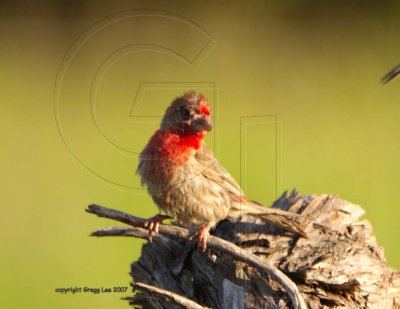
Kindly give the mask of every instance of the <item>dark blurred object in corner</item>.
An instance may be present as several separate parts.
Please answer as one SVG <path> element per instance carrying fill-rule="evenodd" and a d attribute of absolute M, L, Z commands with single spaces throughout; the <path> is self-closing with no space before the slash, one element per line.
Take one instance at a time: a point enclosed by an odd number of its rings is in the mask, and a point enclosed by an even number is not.
<path fill-rule="evenodd" d="M 382 77 L 381 82 L 384 85 L 388 83 L 400 75 L 400 65 L 398 65 Z"/>

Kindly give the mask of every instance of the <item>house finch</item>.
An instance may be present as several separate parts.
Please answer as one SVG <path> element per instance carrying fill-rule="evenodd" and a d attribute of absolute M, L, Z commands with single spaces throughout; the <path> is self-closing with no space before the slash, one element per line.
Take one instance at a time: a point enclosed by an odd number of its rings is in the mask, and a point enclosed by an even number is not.
<path fill-rule="evenodd" d="M 267 208 L 256 202 L 248 200 L 245 196 L 239 185 L 234 179 L 216 160 L 213 153 L 206 145 L 203 140 L 207 132 L 212 130 L 211 111 L 205 98 L 193 92 L 188 92 L 174 100 L 167 109 L 161 123 L 160 127 L 153 135 L 141 153 L 137 172 L 141 177 L 141 183 L 146 186 L 149 193 L 157 206 L 167 214 L 165 215 L 157 215 L 149 219 L 145 225 L 149 230 L 149 236 L 151 240 L 151 232 L 158 233 L 159 224 L 166 218 L 171 218 L 185 226 L 198 228 L 197 236 L 200 248 L 205 250 L 210 229 L 223 219 L 229 219 L 234 220 L 245 214 L 257 217 L 266 222 L 271 223 L 298 234 L 303 235 L 303 231 L 296 221 L 296 215 L 277 209 Z"/>

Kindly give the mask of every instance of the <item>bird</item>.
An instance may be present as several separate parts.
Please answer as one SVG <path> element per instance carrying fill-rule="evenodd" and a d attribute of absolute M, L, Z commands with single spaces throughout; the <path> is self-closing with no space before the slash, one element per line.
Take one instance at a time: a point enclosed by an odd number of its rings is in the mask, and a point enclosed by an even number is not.
<path fill-rule="evenodd" d="M 300 215 L 273 208 L 269 208 L 247 198 L 240 186 L 227 170 L 217 161 L 213 152 L 206 144 L 204 140 L 208 132 L 212 131 L 213 127 L 211 118 L 212 112 L 206 98 L 192 90 L 185 92 L 182 96 L 175 98 L 166 110 L 161 122 L 159 129 L 155 131 L 139 156 L 139 162 L 136 173 L 140 176 L 142 186 L 146 187 L 154 202 L 165 215 L 157 214 L 146 221 L 145 226 L 149 231 L 149 240 L 151 241 L 152 233 L 158 234 L 160 224 L 167 219 L 172 219 L 183 226 L 198 229 L 191 239 L 198 237 L 198 246 L 204 251 L 207 247 L 207 242 L 210 231 L 219 222 L 225 219 L 232 220 L 237 220 L 244 214 L 255 217 L 301 236 L 307 236 L 297 220 Z"/>

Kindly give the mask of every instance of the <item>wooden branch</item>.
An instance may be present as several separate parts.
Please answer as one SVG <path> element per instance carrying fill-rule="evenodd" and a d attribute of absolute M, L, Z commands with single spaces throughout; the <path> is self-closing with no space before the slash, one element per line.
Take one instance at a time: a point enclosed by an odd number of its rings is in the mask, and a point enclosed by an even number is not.
<path fill-rule="evenodd" d="M 173 292 L 163 289 L 150 285 L 141 282 L 137 282 L 133 285 L 136 287 L 146 291 L 151 295 L 162 298 L 164 301 L 168 302 L 172 302 L 184 308 L 189 309 L 211 309 L 208 307 L 204 307 L 191 300 Z"/>
<path fill-rule="evenodd" d="M 203 253 L 187 240 L 194 231 L 171 225 L 160 225 L 160 235 L 153 237 L 153 242 L 143 245 L 141 257 L 131 265 L 131 276 L 135 282 L 139 282 L 172 292 L 203 306 L 216 309 L 231 309 L 234 302 L 245 308 L 328 308 L 332 309 L 355 308 L 400 308 L 400 273 L 387 266 L 382 249 L 377 245 L 369 221 L 359 219 L 365 212 L 360 206 L 344 201 L 337 197 L 328 195 L 300 197 L 294 192 L 284 195 L 274 203 L 274 207 L 301 215 L 299 222 L 309 238 L 300 238 L 288 233 L 284 233 L 274 226 L 267 225 L 255 219 L 244 217 L 239 222 L 221 221 L 213 231 L 208 243 L 209 249 Z M 114 227 L 97 230 L 92 236 L 126 236 L 147 238 L 148 232 L 144 227 L 144 219 L 92 204 L 86 211 L 132 225 L 132 227 Z M 183 306 L 165 302 L 146 289 L 131 298 L 131 305 L 155 309 L 177 309 Z M 227 286 L 237 289 L 235 294 Z"/>
<path fill-rule="evenodd" d="M 148 237 L 148 230 L 142 229 L 144 228 L 130 227 L 109 227 L 105 228 L 102 228 L 95 231 L 90 234 L 90 236 L 102 237 L 105 236 L 128 236 L 132 237 L 143 238 L 144 239 Z"/>
<path fill-rule="evenodd" d="M 282 272 L 274 266 L 268 263 L 255 255 L 243 250 L 239 247 L 229 242 L 214 236 L 210 236 L 208 242 L 208 247 L 225 253 L 243 262 L 256 268 L 261 272 L 277 281 L 285 290 L 291 299 L 294 308 L 307 309 L 303 299 L 296 285 Z M 93 204 L 88 206 L 87 212 L 98 215 L 98 216 L 115 220 L 129 224 L 136 227 L 144 227 L 145 219 L 139 218 L 116 210 Z M 166 225 L 160 225 L 160 234 L 175 237 L 187 237 L 190 232 L 186 229 L 174 226 Z M 119 233 L 124 236 L 128 236 L 126 229 L 111 228 L 113 229 L 100 230 L 91 235 L 96 236 L 115 236 Z M 132 236 L 147 238 L 142 232 L 131 230 Z"/>

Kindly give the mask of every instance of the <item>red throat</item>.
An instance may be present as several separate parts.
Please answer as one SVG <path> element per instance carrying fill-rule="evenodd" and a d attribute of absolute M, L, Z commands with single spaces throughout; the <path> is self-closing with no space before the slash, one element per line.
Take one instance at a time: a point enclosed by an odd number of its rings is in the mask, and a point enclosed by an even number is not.
<path fill-rule="evenodd" d="M 200 148 L 202 141 L 204 138 L 207 132 L 203 131 L 198 133 L 192 134 L 190 134 L 181 138 L 181 143 L 184 149 L 185 148 L 193 148 L 196 150 L 198 150 Z"/>
<path fill-rule="evenodd" d="M 203 132 L 188 134 L 184 136 L 181 136 L 177 134 L 169 133 L 158 130 L 153 136 L 150 140 L 146 148 L 149 153 L 153 153 L 157 152 L 160 156 L 161 159 L 166 157 L 180 162 L 185 161 L 199 149 L 206 134 L 206 132 Z"/>

